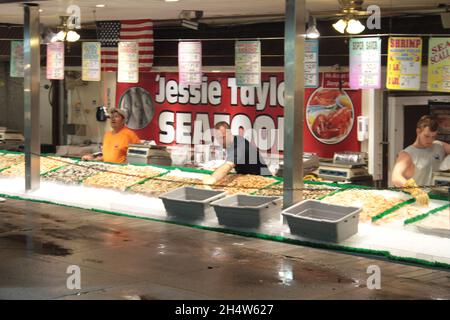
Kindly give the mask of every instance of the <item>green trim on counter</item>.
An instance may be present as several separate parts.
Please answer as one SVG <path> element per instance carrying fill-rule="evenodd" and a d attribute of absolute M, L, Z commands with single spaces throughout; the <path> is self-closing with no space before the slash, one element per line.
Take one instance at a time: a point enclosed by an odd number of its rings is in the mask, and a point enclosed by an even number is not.
<path fill-rule="evenodd" d="M 0 196 L 7 198 L 49 204 L 57 205 L 70 208 L 89 210 L 95 212 L 144 220 L 156 222 L 160 222 L 189 227 L 197 229 L 236 235 L 241 236 L 266 240 L 321 249 L 325 249 L 342 252 L 369 255 L 381 257 L 396 262 L 409 263 L 436 268 L 450 269 L 450 264 L 435 261 L 431 262 L 426 260 L 408 257 L 404 257 L 392 255 L 389 251 L 359 248 L 344 246 L 338 244 L 317 242 L 287 238 L 280 236 L 263 234 L 255 232 L 235 230 L 224 228 L 212 227 L 196 225 L 187 223 L 139 216 L 92 208 L 88 209 L 82 207 L 72 206 L 57 203 L 50 201 L 22 198 L 18 196 L 10 196 L 6 194 L 0 194 Z"/>
<path fill-rule="evenodd" d="M 371 221 L 374 222 L 380 219 L 381 219 L 399 209 L 404 206 L 414 203 L 416 200 L 415 198 L 411 198 L 394 206 L 375 216 L 371 218 Z"/>
<path fill-rule="evenodd" d="M 450 197 L 448 196 L 439 195 L 430 193 L 429 194 L 430 199 L 437 200 L 445 201 L 449 202 L 450 201 Z"/>
<path fill-rule="evenodd" d="M 450 204 L 446 204 L 446 205 L 441 206 L 431 210 L 429 212 L 422 214 L 416 216 L 405 220 L 404 223 L 404 225 L 406 225 L 414 223 L 420 221 L 424 219 L 430 215 L 434 214 L 438 212 L 447 209 L 445 208 L 450 208 Z"/>

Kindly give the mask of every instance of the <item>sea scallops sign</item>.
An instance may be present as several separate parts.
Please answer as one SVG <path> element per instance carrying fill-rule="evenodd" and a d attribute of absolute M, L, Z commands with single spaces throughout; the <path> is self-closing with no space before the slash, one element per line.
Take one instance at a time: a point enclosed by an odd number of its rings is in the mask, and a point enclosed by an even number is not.
<path fill-rule="evenodd" d="M 212 139 L 212 129 L 218 121 L 230 122 L 232 133 L 243 135 L 264 151 L 278 153 L 283 151 L 284 107 L 284 80 L 283 73 L 262 73 L 261 85 L 257 87 L 238 87 L 233 73 L 203 73 L 201 84 L 196 86 L 180 85 L 177 73 L 141 73 L 137 84 L 117 84 L 116 103 L 119 107 L 130 108 L 134 121 L 128 126 L 134 129 L 141 139 L 152 140 L 161 145 L 210 143 Z M 360 147 L 356 137 L 356 130 L 353 119 L 361 113 L 361 90 L 346 90 L 342 93 L 329 98 L 334 101 L 333 109 L 326 110 L 321 123 L 316 125 L 317 131 L 311 130 L 305 115 L 304 134 L 304 151 L 309 152 L 317 152 L 320 157 L 332 157 L 335 151 L 359 151 Z M 339 87 L 348 88 L 348 74 L 332 73 L 325 77 L 321 74 L 320 79 L 322 86 L 321 90 L 340 92 Z M 305 89 L 305 105 L 309 100 L 315 89 Z M 316 93 L 313 101 L 323 100 L 326 96 Z M 137 124 L 146 124 L 144 128 Z"/>

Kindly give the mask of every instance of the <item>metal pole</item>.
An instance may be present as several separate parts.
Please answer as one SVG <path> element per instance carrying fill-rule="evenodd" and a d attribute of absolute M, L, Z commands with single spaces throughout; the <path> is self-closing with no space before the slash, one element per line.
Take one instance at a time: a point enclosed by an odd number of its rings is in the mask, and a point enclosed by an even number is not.
<path fill-rule="evenodd" d="M 306 15 L 305 0 L 286 0 L 285 42 L 285 96 L 284 119 L 284 192 L 283 203 L 285 208 L 302 200 L 303 195 L 301 190 L 303 187 L 303 134 L 304 102 L 304 54 L 305 32 Z"/>
<path fill-rule="evenodd" d="M 25 143 L 25 187 L 26 191 L 35 190 L 39 188 L 40 184 L 40 132 L 39 128 L 40 124 L 39 103 L 40 79 L 40 46 L 39 23 L 39 5 L 30 3 L 24 4 L 24 121 Z"/>

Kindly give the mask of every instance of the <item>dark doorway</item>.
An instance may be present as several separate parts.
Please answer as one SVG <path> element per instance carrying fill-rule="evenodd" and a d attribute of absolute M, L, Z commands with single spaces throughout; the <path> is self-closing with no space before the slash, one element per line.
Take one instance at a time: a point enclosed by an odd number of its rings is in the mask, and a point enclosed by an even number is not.
<path fill-rule="evenodd" d="M 404 130 L 403 147 L 405 148 L 410 145 L 413 144 L 416 138 L 416 125 L 419 119 L 424 115 L 430 115 L 430 109 L 428 105 L 409 105 L 404 107 L 404 113 L 403 117 L 404 125 Z"/>

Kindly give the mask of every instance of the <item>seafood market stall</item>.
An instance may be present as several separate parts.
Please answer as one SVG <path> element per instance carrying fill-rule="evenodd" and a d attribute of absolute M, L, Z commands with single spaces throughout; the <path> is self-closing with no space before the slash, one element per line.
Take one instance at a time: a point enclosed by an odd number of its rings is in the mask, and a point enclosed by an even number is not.
<path fill-rule="evenodd" d="M 283 179 L 276 177 L 231 174 L 217 185 L 207 186 L 202 184 L 203 177 L 212 171 L 172 166 L 148 165 L 118 165 L 94 162 L 81 162 L 74 159 L 49 156 L 41 156 L 41 186 L 39 190 L 28 192 L 24 191 L 24 154 L 10 152 L 0 152 L 0 192 L 2 196 L 83 208 L 107 213 L 181 224 L 193 227 L 303 245 L 363 254 L 371 254 L 394 260 L 439 267 L 450 268 L 450 215 L 448 198 L 431 194 L 429 206 L 419 206 L 409 193 L 398 190 L 379 190 L 368 187 L 346 184 L 305 181 L 303 195 L 305 199 L 317 201 L 301 212 L 312 213 L 315 207 L 337 206 L 342 212 L 342 216 L 334 218 L 309 219 L 311 223 L 330 220 L 327 229 L 318 229 L 319 234 L 328 229 L 327 236 L 337 231 L 337 239 L 318 238 L 296 231 L 286 219 L 288 215 L 296 215 L 295 208 L 282 209 Z M 182 215 L 168 214 L 163 200 L 171 197 L 177 201 L 186 201 L 190 204 L 199 203 L 207 207 L 209 214 L 197 219 L 184 219 Z M 243 219 L 245 214 L 256 214 L 258 224 L 247 224 Z M 351 228 L 341 229 L 340 224 L 352 222 Z M 227 219 L 228 211 L 234 216 L 231 225 Z M 267 214 L 264 210 L 269 205 L 273 207 Z M 252 209 L 254 213 L 244 213 L 248 209 Z"/>

